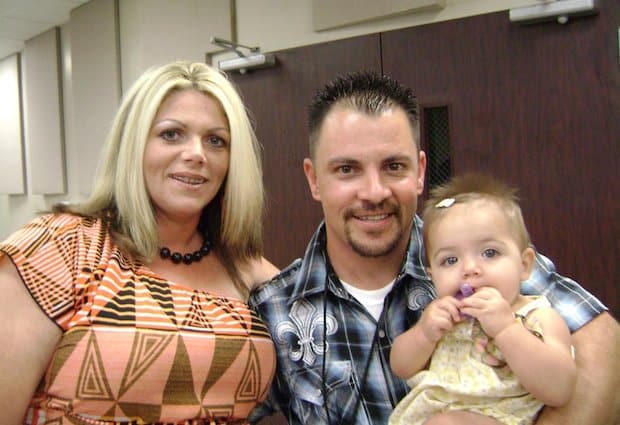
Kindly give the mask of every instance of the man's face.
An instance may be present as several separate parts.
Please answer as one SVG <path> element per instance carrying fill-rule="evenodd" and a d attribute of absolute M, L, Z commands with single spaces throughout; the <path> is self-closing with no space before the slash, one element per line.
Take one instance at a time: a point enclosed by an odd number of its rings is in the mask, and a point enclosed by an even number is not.
<path fill-rule="evenodd" d="M 401 108 L 394 108 L 378 115 L 370 115 L 351 109 L 337 106 L 328 113 L 318 137 L 314 161 L 304 160 L 304 168 L 313 198 L 322 203 L 326 227 L 329 253 L 335 250 L 348 250 L 364 257 L 383 257 L 391 254 L 402 255 L 407 245 L 413 217 L 417 207 L 417 197 L 423 189 L 426 160 L 423 152 L 418 153 L 406 113 Z"/>

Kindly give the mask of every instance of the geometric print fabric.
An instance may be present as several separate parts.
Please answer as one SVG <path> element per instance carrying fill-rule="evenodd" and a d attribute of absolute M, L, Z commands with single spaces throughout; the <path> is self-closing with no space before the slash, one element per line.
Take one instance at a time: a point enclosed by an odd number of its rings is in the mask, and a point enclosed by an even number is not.
<path fill-rule="evenodd" d="M 233 421 L 245 419 L 256 403 L 265 399 L 275 368 L 274 349 L 267 328 L 243 301 L 198 291 L 161 279 L 140 263 L 124 257 L 109 238 L 106 225 L 102 221 L 66 214 L 41 216 L 0 244 L 0 250 L 10 257 L 36 302 L 65 331 L 27 414 L 33 424 L 68 424 L 81 422 L 93 424 L 129 423 L 170 423 L 181 424 L 204 423 L 198 420 Z"/>

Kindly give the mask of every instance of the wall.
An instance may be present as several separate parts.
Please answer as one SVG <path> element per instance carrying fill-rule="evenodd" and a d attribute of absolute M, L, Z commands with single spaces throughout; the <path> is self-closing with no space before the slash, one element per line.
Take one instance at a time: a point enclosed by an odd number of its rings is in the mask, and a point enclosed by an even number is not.
<path fill-rule="evenodd" d="M 109 65 L 95 48 L 81 50 L 81 57 L 74 57 L 76 48 L 71 48 L 72 27 L 76 25 L 70 21 L 61 27 L 62 82 L 67 189 L 62 195 L 34 195 L 30 190 L 24 195 L 0 195 L 0 240 L 35 216 L 38 211 L 48 209 L 54 202 L 82 199 L 87 191 L 93 174 L 93 162 L 85 152 L 96 158 L 110 120 L 109 106 L 136 78 L 144 70 L 152 65 L 180 58 L 199 61 L 205 60 L 207 53 L 221 50 L 208 42 L 212 35 L 237 40 L 243 44 L 258 45 L 264 51 L 272 51 L 394 29 L 458 18 L 537 3 L 537 0 L 446 0 L 444 10 L 389 18 L 316 33 L 312 26 L 312 0 L 125 0 L 118 2 L 117 52 L 120 62 L 120 77 L 112 75 L 117 71 L 111 71 L 86 77 L 74 77 L 72 62 L 102 64 L 103 69 Z M 112 3 L 108 0 L 92 0 L 82 7 L 87 16 L 96 20 L 99 3 Z M 106 107 L 100 108 L 97 97 L 87 95 L 94 87 L 106 97 Z M 236 19 L 230 12 L 231 1 L 236 7 Z M 75 36 L 74 44 L 82 38 Z"/>
<path fill-rule="evenodd" d="M 231 6 L 230 0 L 179 0 L 175 1 L 159 0 L 122 0 L 119 4 L 120 26 L 122 85 L 124 92 L 143 71 L 152 66 L 176 60 L 204 61 L 206 52 L 220 49 L 208 43 L 212 35 L 227 39 L 231 38 L 232 25 Z"/>
<path fill-rule="evenodd" d="M 312 0 L 299 0 L 295 1 L 283 0 L 237 0 L 238 41 L 244 44 L 259 45 L 263 51 L 273 51 L 378 32 L 453 19 L 503 10 L 539 3 L 531 0 L 445 0 L 446 7 L 439 11 L 426 11 L 367 22 L 336 29 L 317 32 L 313 31 L 312 8 Z"/>

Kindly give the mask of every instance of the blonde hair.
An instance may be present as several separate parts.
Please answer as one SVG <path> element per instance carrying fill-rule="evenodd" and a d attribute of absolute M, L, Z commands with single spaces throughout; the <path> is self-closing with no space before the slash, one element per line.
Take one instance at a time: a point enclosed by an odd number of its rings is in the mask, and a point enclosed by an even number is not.
<path fill-rule="evenodd" d="M 227 118 L 231 137 L 229 166 L 227 176 L 220 191 L 205 209 L 200 221 L 199 229 L 209 232 L 209 237 L 231 268 L 236 260 L 245 261 L 262 253 L 262 226 L 264 199 L 260 148 L 243 102 L 236 89 L 223 73 L 205 64 L 180 61 L 153 68 L 144 73 L 132 86 L 124 97 L 108 135 L 95 180 L 91 196 L 81 204 L 56 208 L 84 215 L 96 216 L 109 219 L 111 223 L 111 232 L 115 242 L 139 258 L 149 260 L 156 254 L 159 243 L 154 209 L 149 196 L 143 174 L 143 154 L 152 123 L 161 104 L 171 93 L 184 90 L 197 90 L 217 100 Z"/>
<path fill-rule="evenodd" d="M 454 204 L 460 203 L 464 204 L 476 201 L 484 200 L 496 203 L 505 213 L 519 247 L 522 251 L 530 245 L 530 239 L 516 195 L 516 190 L 489 176 L 482 174 L 471 173 L 453 178 L 447 183 L 431 190 L 430 198 L 426 201 L 422 216 L 424 224 L 423 231 L 423 236 L 428 262 L 429 248 L 428 236 L 431 228 L 450 208 Z"/>

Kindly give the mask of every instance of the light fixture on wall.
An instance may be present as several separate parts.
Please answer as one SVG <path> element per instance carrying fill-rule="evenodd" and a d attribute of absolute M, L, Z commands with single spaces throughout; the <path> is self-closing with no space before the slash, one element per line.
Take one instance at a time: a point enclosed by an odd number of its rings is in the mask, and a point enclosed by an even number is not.
<path fill-rule="evenodd" d="M 541 1 L 540 4 L 536 5 L 510 9 L 509 14 L 510 21 L 525 24 L 557 20 L 558 23 L 563 24 L 567 23 L 570 17 L 574 17 L 590 15 L 598 13 L 596 0 L 555 0 L 553 1 Z"/>
<path fill-rule="evenodd" d="M 238 57 L 224 60 L 218 61 L 218 68 L 223 71 L 230 72 L 237 72 L 244 74 L 250 70 L 274 66 L 276 62 L 275 56 L 269 53 L 265 54 L 260 52 L 260 47 L 251 47 L 216 37 L 211 37 L 210 43 L 236 53 Z M 247 49 L 250 53 L 244 54 L 239 48 Z"/>

